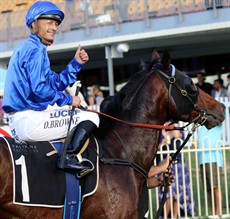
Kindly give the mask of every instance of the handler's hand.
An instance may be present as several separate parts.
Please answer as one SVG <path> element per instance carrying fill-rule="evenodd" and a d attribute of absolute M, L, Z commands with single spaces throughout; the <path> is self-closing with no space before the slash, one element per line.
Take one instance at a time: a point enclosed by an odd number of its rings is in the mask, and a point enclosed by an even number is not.
<path fill-rule="evenodd" d="M 72 106 L 77 107 L 79 107 L 81 102 L 81 100 L 79 96 L 73 96 L 72 99 L 73 97 Z"/>
<path fill-rule="evenodd" d="M 167 172 L 168 169 L 169 171 L 172 167 L 172 163 L 170 164 L 171 159 L 172 161 L 172 157 L 171 156 L 167 156 L 164 160 L 162 160 L 158 166 L 160 168 L 161 172 Z"/>
<path fill-rule="evenodd" d="M 89 57 L 87 53 L 84 49 L 81 49 L 81 45 L 79 45 L 74 57 L 77 61 L 79 64 L 85 64 L 89 59 Z"/>
<path fill-rule="evenodd" d="M 173 172 L 168 172 L 170 173 L 165 173 L 165 177 L 168 177 L 168 182 L 169 186 L 173 185 L 171 184 L 174 183 L 175 177 Z M 164 182 L 164 176 L 162 173 L 160 177 L 158 177 L 158 185 L 156 186 L 158 186 L 162 185 L 163 187 L 162 183 Z"/>

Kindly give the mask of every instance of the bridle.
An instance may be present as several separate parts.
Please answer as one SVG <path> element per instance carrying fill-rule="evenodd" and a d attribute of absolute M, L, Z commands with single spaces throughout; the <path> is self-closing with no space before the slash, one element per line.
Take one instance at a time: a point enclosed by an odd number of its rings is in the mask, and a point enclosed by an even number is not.
<path fill-rule="evenodd" d="M 90 112 L 93 112 L 119 122 L 130 126 L 137 127 L 153 129 L 164 129 L 168 131 L 173 130 L 183 130 L 190 125 L 193 124 L 193 128 L 189 132 L 186 138 L 181 146 L 175 153 L 172 158 L 171 162 L 175 162 L 177 156 L 192 135 L 194 133 L 198 126 L 203 125 L 207 119 L 206 112 L 200 108 L 196 102 L 198 97 L 199 92 L 197 87 L 194 92 L 195 93 L 188 92 L 184 84 L 182 84 L 176 76 L 176 70 L 174 65 L 170 65 L 172 69 L 171 75 L 169 76 L 161 70 L 162 64 L 158 63 L 153 66 L 152 70 L 145 78 L 141 83 L 137 90 L 140 90 L 144 83 L 149 77 L 149 76 L 153 74 L 154 70 L 158 73 L 165 83 L 168 88 L 168 114 L 170 118 L 171 116 L 172 94 L 173 87 L 177 90 L 180 95 L 180 99 L 175 101 L 176 106 L 178 111 L 180 106 L 179 100 L 184 103 L 184 97 L 190 105 L 189 112 L 187 110 L 185 114 L 189 114 L 189 120 L 191 116 L 192 108 L 196 110 L 198 114 L 195 118 L 188 122 L 188 124 L 182 127 L 176 127 L 172 125 L 176 121 L 174 120 L 169 126 L 159 125 L 146 124 L 134 123 L 128 122 L 117 118 L 104 113 L 89 109 L 85 109 L 85 108 L 81 106 L 80 109 Z M 141 176 L 148 174 L 143 174 L 143 171 L 141 171 Z M 186 76 L 182 74 L 183 77 L 185 78 Z M 109 162 L 111 164 L 111 158 Z M 137 94 L 135 92 L 134 96 Z M 188 90 L 188 85 L 187 88 Z"/>
<path fill-rule="evenodd" d="M 170 76 L 165 73 L 161 70 L 163 68 L 162 64 L 158 63 L 153 66 L 153 68 L 160 76 L 165 83 L 168 88 L 168 115 L 169 119 L 172 119 L 171 111 L 172 105 L 172 100 L 173 98 L 178 112 L 178 116 L 179 117 L 174 120 L 179 120 L 181 119 L 181 115 L 189 115 L 188 119 L 187 119 L 190 124 L 194 122 L 194 120 L 193 119 L 190 123 L 189 121 L 191 116 L 192 109 L 196 110 L 199 114 L 206 115 L 205 111 L 200 109 L 200 108 L 197 103 L 197 100 L 199 92 L 198 87 L 192 83 L 192 80 L 186 75 L 181 74 L 183 73 L 178 72 L 178 74 L 176 74 L 176 70 L 174 65 L 170 64 L 170 65 L 172 69 L 171 74 Z M 174 90 L 179 95 L 174 95 L 174 98 L 172 95 L 172 90 Z M 191 88 L 193 85 L 193 89 Z"/>

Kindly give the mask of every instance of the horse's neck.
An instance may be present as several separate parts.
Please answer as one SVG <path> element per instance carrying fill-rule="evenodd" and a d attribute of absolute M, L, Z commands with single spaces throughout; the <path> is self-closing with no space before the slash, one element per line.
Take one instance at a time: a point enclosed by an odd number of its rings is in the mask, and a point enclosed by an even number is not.
<path fill-rule="evenodd" d="M 159 130 L 131 127 L 122 125 L 116 127 L 109 132 L 105 137 L 104 146 L 105 154 L 112 158 L 117 158 L 131 161 L 138 165 L 144 169 L 148 172 L 151 166 L 156 155 L 157 150 L 159 142 L 160 132 Z"/>
<path fill-rule="evenodd" d="M 167 117 L 167 112 L 166 108 L 167 104 L 167 91 L 164 86 L 160 86 L 160 80 L 162 82 L 160 78 L 155 79 L 156 85 L 155 83 L 151 83 L 143 88 L 144 89 L 137 98 L 139 101 L 136 102 L 136 106 L 132 107 L 126 118 L 130 121 L 134 121 L 138 123 L 148 124 L 163 125 Z M 157 152 L 161 130 L 142 128 L 136 128 L 130 127 L 120 131 L 120 132 L 124 139 L 131 154 L 132 160 L 148 171 L 152 164 Z"/>
<path fill-rule="evenodd" d="M 123 124 L 117 123 L 108 131 L 106 131 L 106 141 L 112 146 L 108 149 L 106 149 L 108 154 L 112 157 L 114 157 L 113 154 L 120 156 L 119 158 L 131 160 L 143 168 L 148 171 L 152 164 L 156 154 L 159 142 L 161 130 L 132 127 Z M 127 100 L 129 106 L 121 111 L 120 115 L 120 119 L 131 122 L 149 124 L 161 125 L 166 122 L 167 114 L 167 89 L 161 78 L 157 74 L 152 74 L 146 81 L 145 85 L 140 89 L 138 93 L 127 97 L 123 101 Z M 131 97 L 133 101 L 128 101 Z M 107 125 L 106 122 L 102 124 Z"/>
<path fill-rule="evenodd" d="M 127 147 L 129 147 L 129 149 L 131 156 L 132 160 L 143 168 L 147 171 L 148 171 L 151 166 L 156 155 L 157 150 L 159 142 L 160 132 L 159 130 L 140 128 L 142 129 L 135 129 L 135 128 L 131 130 L 130 131 L 132 137 L 127 141 Z M 153 123 L 151 124 L 155 124 L 157 123 Z"/>

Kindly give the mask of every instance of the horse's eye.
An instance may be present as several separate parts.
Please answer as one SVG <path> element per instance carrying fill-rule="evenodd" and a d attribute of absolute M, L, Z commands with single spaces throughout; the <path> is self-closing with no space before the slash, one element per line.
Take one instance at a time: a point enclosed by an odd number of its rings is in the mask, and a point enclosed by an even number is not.
<path fill-rule="evenodd" d="M 193 91 L 197 91 L 197 87 L 193 82 L 191 79 L 191 88 Z"/>
<path fill-rule="evenodd" d="M 197 92 L 197 88 L 195 84 L 193 82 L 189 77 L 187 77 L 184 79 L 184 83 L 186 91 L 191 94 L 195 94 Z"/>

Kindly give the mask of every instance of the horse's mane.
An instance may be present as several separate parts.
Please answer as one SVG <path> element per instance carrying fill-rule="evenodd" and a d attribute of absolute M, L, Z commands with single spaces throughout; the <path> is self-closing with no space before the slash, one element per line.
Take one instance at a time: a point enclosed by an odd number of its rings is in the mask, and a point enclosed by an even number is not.
<path fill-rule="evenodd" d="M 149 72 L 143 69 L 138 72 L 132 76 L 124 87 L 118 92 L 113 96 L 112 96 L 105 98 L 100 107 L 101 111 L 102 112 L 117 118 L 121 118 L 123 112 L 127 111 L 131 109 L 132 109 L 133 104 L 132 104 L 135 97 L 145 81 L 147 79 L 151 72 Z M 106 130 L 110 129 L 113 127 L 114 121 L 103 116 L 101 116 L 100 121 L 101 127 L 106 127 Z"/>
<path fill-rule="evenodd" d="M 104 113 L 117 118 L 121 118 L 123 112 L 132 108 L 132 102 L 134 98 L 144 82 L 147 76 L 148 75 L 146 70 L 141 70 L 132 76 L 124 87 L 123 86 L 119 92 L 118 92 L 113 96 L 106 97 L 103 101 L 100 106 L 100 111 Z M 97 137 L 101 136 L 103 137 L 105 132 L 106 132 L 114 127 L 115 121 L 106 117 L 102 115 L 100 117 L 100 130 Z"/>
<path fill-rule="evenodd" d="M 154 64 L 158 63 L 160 61 L 159 57 L 159 53 L 155 54 L 154 53 L 154 57 L 153 61 L 147 66 L 141 59 L 141 63 L 142 69 L 136 73 L 132 75 L 125 86 L 118 92 L 113 96 L 112 96 L 105 98 L 101 104 L 100 108 L 101 112 L 102 112 L 117 118 L 121 118 L 122 113 L 125 111 L 132 109 L 132 104 L 134 99 L 136 95 L 139 91 L 143 84 L 146 80 L 150 74 L 152 74 L 153 70 L 152 68 Z M 109 128 L 109 129 L 113 127 L 114 121 L 103 116 L 100 116 L 100 121 L 101 127 L 105 127 Z M 156 52 L 155 49 L 154 52 Z"/>

